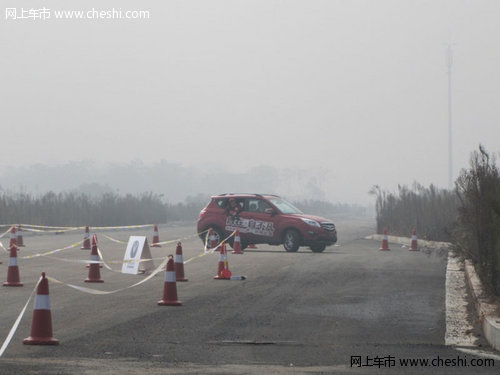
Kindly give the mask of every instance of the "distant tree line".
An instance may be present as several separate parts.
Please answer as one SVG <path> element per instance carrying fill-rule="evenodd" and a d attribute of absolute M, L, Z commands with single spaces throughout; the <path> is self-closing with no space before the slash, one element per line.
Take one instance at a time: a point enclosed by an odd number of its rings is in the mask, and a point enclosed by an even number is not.
<path fill-rule="evenodd" d="M 187 197 L 184 202 L 176 203 L 164 202 L 164 196 L 150 192 L 134 195 L 129 194 L 123 195 L 112 192 L 105 192 L 98 194 L 88 194 L 73 191 L 60 193 L 49 192 L 37 197 L 27 193 L 14 194 L 5 192 L 0 195 L 0 224 L 8 224 L 23 223 L 37 225 L 62 226 L 112 226 L 161 223 L 176 221 L 196 221 L 201 210 L 210 200 L 208 196 L 201 194 Z M 294 203 L 305 212 L 319 215 L 358 214 L 365 215 L 365 208 L 347 204 L 333 203 L 317 200 L 303 200 Z"/>
<path fill-rule="evenodd" d="M 489 155 L 482 146 L 471 155 L 470 168 L 462 170 L 456 182 L 456 190 L 460 200 L 459 215 L 459 220 L 456 232 L 455 243 L 458 250 L 467 258 L 472 260 L 478 273 L 484 284 L 488 286 L 493 293 L 500 297 L 500 174 L 494 158 Z"/>
<path fill-rule="evenodd" d="M 29 194 L 16 194 L 12 195 L 5 193 L 0 196 L 0 224 L 26 223 L 36 225 L 67 226 L 82 226 L 87 225 L 100 226 L 162 223 L 166 221 L 167 215 L 166 209 L 159 195 L 151 193 L 144 193 L 136 196 L 130 195 L 121 196 L 114 193 L 105 193 L 97 197 L 70 192 L 56 194 L 51 191 L 36 198 Z"/>
<path fill-rule="evenodd" d="M 456 181 L 454 190 L 439 189 L 432 185 L 427 188 L 415 183 L 411 188 L 399 185 L 397 194 L 381 190 L 377 185 L 371 191 L 376 201 L 376 218 L 378 234 L 382 232 L 387 227 L 389 234 L 409 237 L 413 229 L 417 229 L 418 237 L 430 240 L 453 242 L 455 248 L 465 257 L 472 260 L 482 281 L 492 293 L 500 297 L 500 174 L 494 160 L 481 145 L 471 156 L 470 168 L 462 170 Z"/>

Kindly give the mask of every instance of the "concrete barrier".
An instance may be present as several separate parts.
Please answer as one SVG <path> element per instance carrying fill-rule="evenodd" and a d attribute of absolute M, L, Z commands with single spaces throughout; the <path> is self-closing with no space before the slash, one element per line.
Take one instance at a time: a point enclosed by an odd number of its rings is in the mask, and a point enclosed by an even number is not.
<path fill-rule="evenodd" d="M 498 313 L 496 305 L 490 302 L 485 293 L 472 263 L 468 259 L 465 262 L 465 273 L 466 279 L 470 287 L 471 293 L 473 297 L 477 312 L 481 322 L 483 334 L 492 347 L 500 351 L 500 317 Z"/>

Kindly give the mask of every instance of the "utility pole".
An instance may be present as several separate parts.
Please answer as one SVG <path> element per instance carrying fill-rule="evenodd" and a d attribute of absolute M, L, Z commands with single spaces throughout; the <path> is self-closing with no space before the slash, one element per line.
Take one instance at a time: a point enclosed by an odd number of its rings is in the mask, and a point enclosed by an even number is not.
<path fill-rule="evenodd" d="M 448 70 L 448 187 L 451 191 L 453 188 L 453 162 L 452 158 L 453 154 L 452 141 L 452 60 L 453 60 L 451 44 L 448 44 L 446 57 Z"/>

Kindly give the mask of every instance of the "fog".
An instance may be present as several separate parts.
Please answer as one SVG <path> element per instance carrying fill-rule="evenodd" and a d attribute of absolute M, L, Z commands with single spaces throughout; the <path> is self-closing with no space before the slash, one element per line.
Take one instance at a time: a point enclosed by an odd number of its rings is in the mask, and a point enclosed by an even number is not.
<path fill-rule="evenodd" d="M 0 0 L 0 126 L 3 134 L 0 150 L 0 185 L 5 189 L 70 189 L 83 183 L 114 184 L 113 173 L 120 173 L 120 181 L 111 190 L 132 188 L 169 193 L 169 186 L 176 185 L 175 200 L 189 194 L 257 190 L 296 197 L 321 198 L 346 202 L 371 202 L 368 192 L 374 184 L 390 190 L 401 184 L 433 184 L 444 188 L 448 186 L 448 79 L 446 59 L 447 45 L 452 47 L 453 175 L 468 165 L 469 155 L 481 142 L 492 154 L 500 151 L 499 123 L 500 73 L 500 3 L 496 1 L 421 1 L 397 0 L 335 1 L 210 0 L 196 1 L 34 1 Z M 54 10 L 147 10 L 149 19 L 55 19 Z M 7 8 L 26 9 L 46 7 L 52 12 L 49 19 L 14 19 L 7 17 Z M 173 181 L 167 165 L 188 177 Z M 208 177 L 216 180 L 224 185 L 204 183 Z M 137 174 L 142 165 L 145 175 Z M 155 171 L 163 175 L 147 175 Z"/>

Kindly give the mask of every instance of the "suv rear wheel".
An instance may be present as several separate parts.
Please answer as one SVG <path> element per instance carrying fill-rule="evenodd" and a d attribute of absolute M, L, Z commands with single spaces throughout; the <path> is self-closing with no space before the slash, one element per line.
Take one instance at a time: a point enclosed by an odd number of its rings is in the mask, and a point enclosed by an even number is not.
<path fill-rule="evenodd" d="M 200 237 L 204 244 L 206 240 L 207 242 L 207 248 L 210 248 L 210 239 L 206 239 L 208 235 L 208 233 L 209 228 L 211 228 L 213 229 L 213 233 L 215 237 L 217 245 L 225 238 L 223 232 L 218 227 L 212 226 L 204 230 L 208 232 L 207 233 L 206 233 L 200 236 Z"/>
<path fill-rule="evenodd" d="M 286 251 L 289 252 L 295 252 L 299 249 L 300 245 L 300 237 L 299 233 L 295 230 L 293 229 L 289 229 L 284 233 L 283 238 L 283 245 Z"/>

